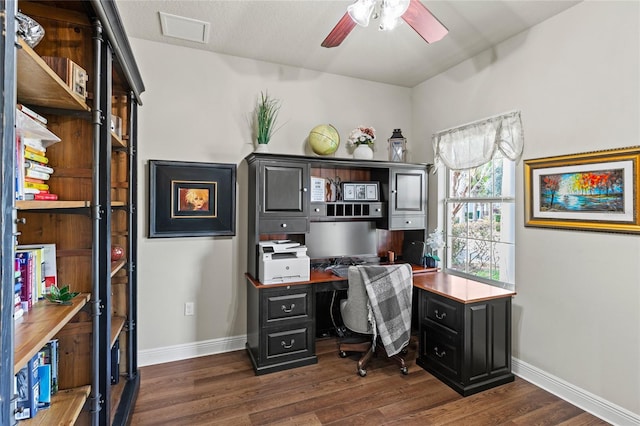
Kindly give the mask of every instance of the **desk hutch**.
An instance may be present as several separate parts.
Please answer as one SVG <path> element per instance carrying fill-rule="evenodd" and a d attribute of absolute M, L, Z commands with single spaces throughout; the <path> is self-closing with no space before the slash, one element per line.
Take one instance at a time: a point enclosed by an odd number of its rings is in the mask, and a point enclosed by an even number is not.
<path fill-rule="evenodd" d="M 13 425 L 15 405 L 13 376 L 51 339 L 59 340 L 59 390 L 52 399 L 51 407 L 38 412 L 34 419 L 20 420 L 19 424 L 62 424 L 97 425 L 126 424 L 133 407 L 139 386 L 136 327 L 137 173 L 136 140 L 139 97 L 144 87 L 114 1 L 19 1 L 0 1 L 3 28 L 0 37 L 0 54 L 2 58 L 2 93 L 0 112 L 3 122 L 1 137 L 2 173 L 1 179 L 2 199 L 0 222 L 2 230 L 2 306 L 0 318 L 0 425 Z M 14 321 L 13 281 L 16 244 L 46 244 L 56 244 L 57 277 L 59 285 L 81 293 L 68 307 L 39 300 L 30 311 Z M 16 122 L 16 103 L 22 104 L 48 119 L 48 129 L 62 140 L 46 148 L 46 155 L 54 171 L 47 183 L 59 199 L 54 201 L 15 201 L 16 170 L 24 166 L 16 158 L 16 136 L 28 131 Z M 45 30 L 44 38 L 33 48 L 16 35 L 16 14 L 19 10 L 39 23 Z M 71 68 L 70 61 L 87 71 L 86 93 L 79 92 L 45 57 L 59 58 Z M 111 262 L 111 245 L 124 247 L 125 258 Z"/>
<path fill-rule="evenodd" d="M 259 282 L 258 241 L 276 239 L 290 239 L 304 244 L 309 234 L 309 223 L 315 221 L 342 221 L 365 220 L 375 222 L 378 236 L 378 256 L 384 259 L 388 250 L 396 252 L 401 260 L 406 241 L 425 241 L 427 226 L 427 177 L 429 165 L 253 153 L 246 158 L 249 168 L 248 210 L 247 335 L 247 351 L 257 375 L 318 363 L 315 348 L 317 311 L 315 301 L 316 293 L 347 289 L 347 281 L 326 271 L 312 269 L 309 281 L 266 285 Z M 416 362 L 464 396 L 513 380 L 511 369 L 511 296 L 515 293 L 469 280 L 459 279 L 437 271 L 413 265 L 415 319 L 419 330 L 419 353 Z M 379 184 L 379 201 L 357 201 L 310 202 L 310 176 L 338 178 L 342 181 L 373 182 Z"/>

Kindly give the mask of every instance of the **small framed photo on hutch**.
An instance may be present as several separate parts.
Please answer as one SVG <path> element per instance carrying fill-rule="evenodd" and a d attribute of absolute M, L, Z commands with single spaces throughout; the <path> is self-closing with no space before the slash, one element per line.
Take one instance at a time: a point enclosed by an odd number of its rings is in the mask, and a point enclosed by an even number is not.
<path fill-rule="evenodd" d="M 235 236 L 236 164 L 230 164 L 149 160 L 149 238 L 213 236 Z"/>
<path fill-rule="evenodd" d="M 344 201 L 378 201 L 379 195 L 378 182 L 344 182 L 342 190 Z"/>

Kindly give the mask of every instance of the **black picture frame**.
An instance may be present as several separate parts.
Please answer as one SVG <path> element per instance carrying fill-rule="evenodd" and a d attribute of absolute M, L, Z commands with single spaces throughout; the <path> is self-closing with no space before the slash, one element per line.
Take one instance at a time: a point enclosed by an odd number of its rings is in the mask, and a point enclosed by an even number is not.
<path fill-rule="evenodd" d="M 236 164 L 149 160 L 149 238 L 220 236 L 235 236 L 236 174 Z"/>

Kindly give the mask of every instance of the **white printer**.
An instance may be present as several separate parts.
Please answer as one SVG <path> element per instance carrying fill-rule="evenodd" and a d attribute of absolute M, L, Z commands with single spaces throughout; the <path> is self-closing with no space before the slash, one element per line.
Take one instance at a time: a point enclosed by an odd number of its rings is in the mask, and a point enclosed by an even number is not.
<path fill-rule="evenodd" d="M 310 260 L 306 253 L 307 248 L 299 243 L 289 240 L 272 240 L 259 242 L 259 279 L 262 284 L 272 284 L 302 281 L 308 281 L 310 278 Z"/>

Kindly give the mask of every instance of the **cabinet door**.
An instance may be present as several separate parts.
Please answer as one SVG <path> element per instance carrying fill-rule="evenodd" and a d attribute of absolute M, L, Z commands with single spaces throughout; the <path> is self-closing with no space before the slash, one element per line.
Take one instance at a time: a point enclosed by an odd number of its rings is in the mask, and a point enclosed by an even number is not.
<path fill-rule="evenodd" d="M 391 209 L 390 213 L 393 215 L 418 215 L 425 214 L 426 198 L 426 174 L 424 170 L 392 170 L 391 177 Z"/>
<path fill-rule="evenodd" d="M 261 217 L 286 216 L 308 216 L 309 204 L 307 187 L 309 180 L 309 165 L 301 163 L 262 163 L 260 169 L 260 187 Z"/>

